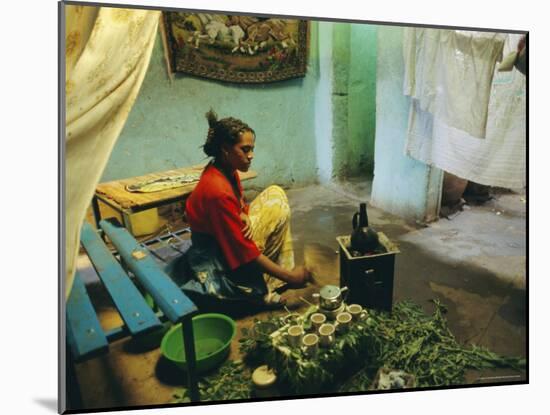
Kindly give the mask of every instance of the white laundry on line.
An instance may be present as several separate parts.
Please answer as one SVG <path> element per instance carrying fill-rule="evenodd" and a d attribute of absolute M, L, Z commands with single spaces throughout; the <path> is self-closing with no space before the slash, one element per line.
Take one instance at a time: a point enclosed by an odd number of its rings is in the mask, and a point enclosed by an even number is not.
<path fill-rule="evenodd" d="M 458 176 L 481 184 L 511 188 L 523 188 L 526 182 L 526 110 L 525 77 L 516 70 L 509 72 L 495 72 L 490 90 L 485 139 L 481 140 L 467 132 L 449 125 L 438 112 L 432 113 L 423 109 L 420 99 L 411 99 L 411 106 L 407 139 L 405 150 L 408 155 L 427 164 L 433 165 Z M 505 53 L 513 48 L 519 39 L 517 35 L 509 35 L 505 45 Z M 419 81 L 406 70 L 405 87 L 412 91 L 413 83 Z M 404 47 L 405 59 L 410 50 Z M 410 70 L 411 64 L 406 66 Z"/>
<path fill-rule="evenodd" d="M 458 31 L 438 29 L 404 28 L 405 77 L 404 93 L 418 100 L 421 109 L 437 116 L 450 126 L 464 131 L 475 137 L 484 138 L 486 134 L 486 125 L 490 91 L 496 62 L 502 58 L 505 35 L 499 33 Z"/>

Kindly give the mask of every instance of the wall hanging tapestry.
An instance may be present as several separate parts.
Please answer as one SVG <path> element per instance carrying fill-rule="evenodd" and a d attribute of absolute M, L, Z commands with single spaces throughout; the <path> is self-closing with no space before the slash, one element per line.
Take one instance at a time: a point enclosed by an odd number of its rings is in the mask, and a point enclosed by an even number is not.
<path fill-rule="evenodd" d="M 270 82 L 305 76 L 307 64 L 308 46 L 308 22 L 304 20 L 198 13 L 164 12 L 166 35 L 174 71 L 222 81 L 245 83 L 259 83 Z"/>

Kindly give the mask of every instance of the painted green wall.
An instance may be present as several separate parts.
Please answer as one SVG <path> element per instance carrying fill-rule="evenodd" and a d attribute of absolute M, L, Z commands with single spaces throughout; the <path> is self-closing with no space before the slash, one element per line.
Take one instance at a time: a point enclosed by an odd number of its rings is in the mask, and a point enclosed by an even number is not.
<path fill-rule="evenodd" d="M 207 123 L 204 115 L 211 106 L 220 117 L 234 116 L 248 123 L 257 133 L 256 153 L 253 168 L 261 174 L 250 184 L 260 188 L 273 183 L 288 186 L 309 184 L 318 180 L 318 172 L 329 170 L 331 175 L 341 178 L 372 173 L 374 157 L 376 61 L 376 26 L 344 23 L 321 23 L 325 29 L 330 24 L 330 41 L 320 42 L 318 22 L 311 22 L 309 63 L 306 77 L 271 84 L 249 85 L 225 83 L 176 74 L 172 83 L 167 76 L 161 40 L 157 37 L 148 71 L 137 99 L 114 149 L 101 181 L 108 181 L 196 164 L 206 160 L 201 148 L 207 131 Z M 328 144 L 319 147 L 321 140 Z M 321 78 L 321 69 L 325 75 Z"/>
<path fill-rule="evenodd" d="M 201 148 L 207 133 L 207 123 L 204 115 L 211 106 L 220 117 L 234 116 L 248 123 L 256 132 L 257 137 L 255 158 L 252 168 L 261 173 L 252 185 L 260 187 L 275 183 L 283 185 L 301 185 L 315 182 L 317 178 L 315 123 L 316 92 L 319 75 L 319 51 L 317 31 L 317 23 L 312 23 L 310 37 L 309 63 L 306 77 L 269 84 L 255 85 L 230 84 L 177 74 L 172 84 L 167 76 L 160 37 L 157 38 L 149 68 L 137 99 L 114 149 L 101 181 L 108 181 L 196 164 L 206 160 Z"/>
<path fill-rule="evenodd" d="M 364 24 L 334 23 L 333 32 L 333 70 L 334 74 L 332 95 L 333 107 L 333 140 L 334 144 L 333 163 L 333 175 L 340 178 L 362 175 L 372 175 L 374 164 L 374 150 L 376 102 L 376 80 L 377 26 Z"/>
<path fill-rule="evenodd" d="M 350 48 L 352 52 L 350 62 L 349 89 L 349 111 L 348 115 L 349 123 L 349 157 L 354 173 L 372 175 L 374 167 L 374 152 L 376 116 L 376 85 L 377 51 L 377 25 L 351 24 Z"/>
<path fill-rule="evenodd" d="M 350 54 L 350 24 L 346 23 L 334 23 L 332 28 L 333 56 L 332 102 L 332 118 L 333 126 L 332 130 L 333 150 L 333 176 L 341 178 L 350 175 L 353 169 L 349 163 L 351 161 L 348 157 L 349 134 L 348 115 L 348 98 Z"/>
<path fill-rule="evenodd" d="M 427 221 L 437 218 L 442 176 L 441 170 L 429 166 L 413 159 L 404 154 L 404 149 L 407 131 L 410 99 L 403 95 L 404 65 L 402 49 L 402 27 L 379 26 L 378 33 L 376 117 L 375 167 L 371 199 L 372 204 L 384 210 L 410 220 Z"/>

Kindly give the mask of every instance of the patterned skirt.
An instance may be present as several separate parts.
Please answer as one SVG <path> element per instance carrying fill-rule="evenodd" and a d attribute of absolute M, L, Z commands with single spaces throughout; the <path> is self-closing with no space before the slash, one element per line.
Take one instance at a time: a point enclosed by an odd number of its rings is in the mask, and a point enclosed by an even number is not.
<path fill-rule="evenodd" d="M 275 184 L 267 188 L 262 192 L 250 203 L 249 216 L 251 221 L 252 239 L 263 254 L 282 267 L 288 270 L 292 270 L 295 266 L 292 239 L 290 227 L 290 209 L 287 197 L 283 189 Z M 264 279 L 270 292 L 284 285 L 284 282 L 268 274 L 264 274 Z"/>

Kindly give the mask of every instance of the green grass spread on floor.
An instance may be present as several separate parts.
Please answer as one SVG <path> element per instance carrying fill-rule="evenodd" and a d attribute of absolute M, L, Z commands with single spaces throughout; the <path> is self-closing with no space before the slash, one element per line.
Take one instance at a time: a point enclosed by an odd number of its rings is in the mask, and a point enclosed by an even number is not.
<path fill-rule="evenodd" d="M 467 369 L 508 368 L 520 371 L 525 370 L 526 362 L 523 358 L 500 356 L 483 347 L 459 344 L 449 329 L 445 317 L 446 307 L 437 300 L 433 300 L 434 310 L 432 315 L 426 314 L 419 305 L 409 301 L 405 301 L 395 304 L 392 314 L 368 310 L 368 318 L 353 325 L 347 333 L 337 336 L 335 345 L 329 349 L 320 349 L 314 358 L 307 357 L 300 348 L 292 348 L 282 340 L 276 340 L 269 334 L 278 329 L 282 330 L 289 324 L 302 320 L 306 331 L 308 322 L 301 316 L 272 316 L 264 320 L 255 320 L 254 329 L 242 329 L 243 336 L 240 340 L 240 349 L 245 361 L 228 361 L 216 372 L 200 380 L 199 387 L 202 401 L 218 401 L 248 399 L 252 392 L 250 369 L 266 363 L 277 372 L 279 390 L 283 395 L 366 391 L 372 388 L 376 373 L 382 368 L 402 371 L 414 376 L 416 388 L 456 385 L 465 384 L 464 374 Z M 175 395 L 175 402 L 188 402 L 187 392 L 183 390 Z"/>

